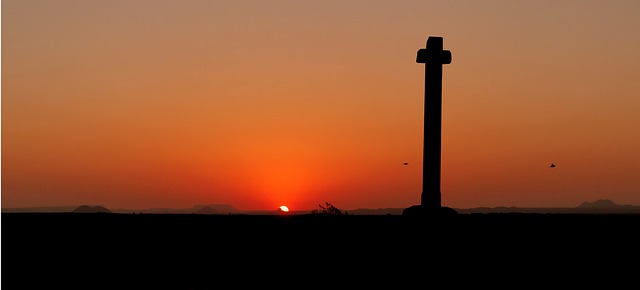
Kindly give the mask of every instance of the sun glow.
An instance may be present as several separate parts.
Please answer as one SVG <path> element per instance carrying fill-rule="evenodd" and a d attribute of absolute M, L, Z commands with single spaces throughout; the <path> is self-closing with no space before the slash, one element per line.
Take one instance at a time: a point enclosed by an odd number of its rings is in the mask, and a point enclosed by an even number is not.
<path fill-rule="evenodd" d="M 286 206 L 283 205 L 279 207 L 279 210 L 283 212 L 289 212 L 289 208 Z"/>

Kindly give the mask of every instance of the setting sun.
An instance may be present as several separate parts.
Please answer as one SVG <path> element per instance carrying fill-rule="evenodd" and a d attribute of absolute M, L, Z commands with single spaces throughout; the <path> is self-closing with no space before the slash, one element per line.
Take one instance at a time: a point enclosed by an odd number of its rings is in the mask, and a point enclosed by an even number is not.
<path fill-rule="evenodd" d="M 283 205 L 284 206 L 280 206 L 279 209 L 280 211 L 285 212 L 289 212 L 289 211 L 288 207 Z"/>

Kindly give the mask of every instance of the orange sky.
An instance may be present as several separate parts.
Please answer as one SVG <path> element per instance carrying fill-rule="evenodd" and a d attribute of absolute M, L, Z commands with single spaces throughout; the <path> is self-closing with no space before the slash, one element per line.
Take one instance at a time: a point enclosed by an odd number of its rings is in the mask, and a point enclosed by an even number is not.
<path fill-rule="evenodd" d="M 6 0 L 2 2 L 2 207 L 15 207 L 98 204 L 111 208 L 189 207 L 195 204 L 230 204 L 242 210 L 275 209 L 284 204 L 292 210 L 311 209 L 328 201 L 340 209 L 406 207 L 420 203 L 422 160 L 423 65 L 415 63 L 416 51 L 424 46 L 428 35 L 444 36 L 444 48 L 452 51 L 453 63 L 444 67 L 442 177 L 443 205 L 462 208 L 481 206 L 572 206 L 604 197 L 623 204 L 640 204 L 640 10 L 640 1 L 235 1 L 179 0 L 130 1 Z"/>

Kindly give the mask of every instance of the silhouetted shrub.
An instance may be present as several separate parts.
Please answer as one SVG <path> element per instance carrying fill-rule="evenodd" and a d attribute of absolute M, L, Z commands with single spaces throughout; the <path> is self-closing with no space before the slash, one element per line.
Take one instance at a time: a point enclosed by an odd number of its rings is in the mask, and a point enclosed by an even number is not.
<path fill-rule="evenodd" d="M 348 215 L 348 212 L 339 209 L 327 202 L 325 202 L 325 206 L 324 206 L 320 204 L 317 206 L 320 208 L 311 211 L 312 214 L 319 214 L 340 215 Z"/>

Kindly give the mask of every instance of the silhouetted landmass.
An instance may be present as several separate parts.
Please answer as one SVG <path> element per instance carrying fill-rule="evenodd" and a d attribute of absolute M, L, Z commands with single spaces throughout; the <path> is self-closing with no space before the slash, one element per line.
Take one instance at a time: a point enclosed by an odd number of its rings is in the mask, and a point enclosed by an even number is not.
<path fill-rule="evenodd" d="M 211 207 L 207 206 L 205 206 L 201 208 L 194 212 L 196 214 L 219 214 L 219 212 Z"/>
<path fill-rule="evenodd" d="M 640 226 L 640 214 L 595 214 L 591 215 L 506 213 L 460 214 L 447 217 L 412 218 L 401 215 L 333 215 L 311 214 L 292 215 L 194 214 L 86 214 L 64 213 L 2 213 L 2 286 L 19 284 L 21 289 L 46 289 L 36 286 L 45 282 L 49 289 L 68 289 L 68 284 L 81 279 L 95 283 L 116 283 L 125 288 L 155 289 L 149 283 L 182 283 L 175 289 L 209 289 L 213 280 L 216 285 L 265 285 L 266 281 L 277 283 L 299 281 L 337 285 L 346 279 L 358 286 L 387 279 L 393 282 L 391 289 L 403 289 L 398 284 L 412 284 L 427 271 L 436 277 L 446 274 L 466 277 L 490 276 L 496 279 L 519 279 L 557 285 L 558 278 L 568 278 L 574 273 L 603 276 L 608 269 L 616 269 L 616 277 L 636 277 L 632 275 L 620 275 L 620 266 L 639 259 L 637 230 Z M 207 287 L 192 287 L 201 283 Z M 134 283 L 141 287 L 129 287 Z"/>
<path fill-rule="evenodd" d="M 570 214 L 629 214 L 640 213 L 640 206 L 630 205 L 619 205 L 608 199 L 603 199 L 592 202 L 585 202 L 576 207 L 493 207 L 459 208 L 455 208 L 456 212 L 463 214 L 486 213 L 547 213 Z M 359 209 L 349 210 L 349 213 L 356 215 L 401 215 L 404 208 L 379 208 L 377 209 Z"/>
<path fill-rule="evenodd" d="M 592 202 L 584 202 L 576 208 L 587 210 L 609 212 L 627 212 L 631 213 L 640 211 L 640 206 L 628 205 L 621 205 L 617 204 L 610 200 L 606 199 L 602 199 Z"/>
<path fill-rule="evenodd" d="M 591 202 L 585 202 L 575 207 L 487 207 L 465 208 L 454 208 L 457 212 L 462 214 L 485 213 L 548 213 L 571 214 L 629 214 L 640 213 L 640 206 L 634 205 L 620 205 L 608 199 L 602 199 Z M 104 209 L 113 213 L 121 213 L 128 214 L 133 213 L 166 214 L 232 214 L 255 215 L 276 215 L 282 213 L 278 210 L 239 210 L 230 205 L 224 204 L 211 204 L 207 205 L 196 205 L 190 208 L 179 209 L 167 208 L 131 209 Z M 47 213 L 64 212 L 74 212 L 79 206 L 64 206 L 62 207 L 45 207 L 23 208 L 3 208 L 2 213 L 35 212 Z M 344 210 L 351 215 L 402 215 L 402 211 L 406 208 L 362 208 L 358 209 Z M 296 210 L 288 212 L 289 215 L 299 215 L 310 214 L 312 210 Z"/>
<path fill-rule="evenodd" d="M 32 213 L 36 212 L 41 213 L 71 212 L 79 206 L 77 205 L 73 206 L 61 206 L 39 207 L 32 207 L 10 208 L 2 208 L 2 213 Z"/>
<path fill-rule="evenodd" d="M 240 212 L 239 210 L 232 206 L 227 204 L 208 204 L 206 205 L 196 205 L 190 209 L 194 211 L 194 212 L 198 212 L 201 211 L 206 208 L 210 209 L 222 214 L 236 213 Z"/>
<path fill-rule="evenodd" d="M 94 206 L 82 205 L 73 210 L 72 212 L 77 213 L 111 213 L 111 211 L 106 208 L 102 206 Z"/>
<path fill-rule="evenodd" d="M 464 209 L 456 209 L 461 213 L 468 213 L 466 214 L 475 213 L 551 213 L 574 214 L 631 214 L 640 213 L 640 206 L 628 205 L 619 205 L 608 199 L 602 199 L 592 202 L 585 202 L 573 208 L 555 207 L 546 208 L 546 207 L 537 208 L 533 207 L 483 207 Z"/>
<path fill-rule="evenodd" d="M 156 208 L 136 209 L 132 209 L 120 208 L 111 210 L 115 213 L 133 213 L 131 212 L 154 214 L 201 214 L 206 212 L 208 214 L 231 214 L 240 213 L 241 211 L 228 204 L 207 204 L 205 205 L 196 205 L 190 208 Z"/>

